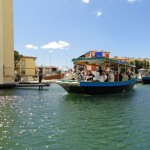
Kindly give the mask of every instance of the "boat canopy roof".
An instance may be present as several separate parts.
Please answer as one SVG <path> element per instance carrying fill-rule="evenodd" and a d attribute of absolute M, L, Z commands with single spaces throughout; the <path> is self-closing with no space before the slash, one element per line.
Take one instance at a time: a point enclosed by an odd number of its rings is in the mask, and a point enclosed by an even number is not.
<path fill-rule="evenodd" d="M 112 66 L 114 66 L 118 64 L 120 65 L 118 66 L 124 66 L 131 67 L 135 68 L 135 65 L 134 65 L 127 63 L 119 61 L 114 59 L 110 59 L 103 57 L 97 57 L 93 58 L 74 58 L 71 60 L 75 63 L 74 64 L 84 65 L 99 66 L 104 64 L 108 64 Z"/>

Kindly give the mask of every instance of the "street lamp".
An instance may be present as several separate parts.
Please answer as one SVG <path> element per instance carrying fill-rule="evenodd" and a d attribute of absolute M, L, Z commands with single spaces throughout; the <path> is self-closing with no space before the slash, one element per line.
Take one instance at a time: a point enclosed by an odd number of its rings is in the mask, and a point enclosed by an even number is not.
<path fill-rule="evenodd" d="M 49 51 L 50 55 L 50 73 L 52 73 L 51 60 L 51 53 L 53 53 L 53 51 L 51 50 Z"/>

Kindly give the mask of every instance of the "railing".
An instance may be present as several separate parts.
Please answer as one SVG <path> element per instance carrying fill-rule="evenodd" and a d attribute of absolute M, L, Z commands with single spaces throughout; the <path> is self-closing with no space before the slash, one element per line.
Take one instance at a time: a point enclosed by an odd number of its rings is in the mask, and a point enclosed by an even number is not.
<path fill-rule="evenodd" d="M 34 81 L 38 81 L 38 76 L 39 78 L 38 74 L 39 70 L 36 68 L 15 68 L 14 74 L 15 76 L 15 80 L 16 82 L 20 81 L 18 82 Z M 43 69 L 43 79 L 48 79 L 45 77 L 49 77 L 53 75 L 54 73 L 54 77 L 56 75 L 56 71 L 52 72 L 51 73 L 46 70 Z"/>
<path fill-rule="evenodd" d="M 37 80 L 37 76 L 38 72 L 36 69 L 37 68 L 15 68 L 14 71 L 15 81 L 23 82 L 28 81 L 36 81 Z"/>

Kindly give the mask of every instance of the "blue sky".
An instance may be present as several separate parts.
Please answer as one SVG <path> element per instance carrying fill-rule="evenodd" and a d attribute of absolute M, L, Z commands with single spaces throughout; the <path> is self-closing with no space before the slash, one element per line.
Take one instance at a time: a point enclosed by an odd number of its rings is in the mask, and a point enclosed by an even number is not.
<path fill-rule="evenodd" d="M 150 18 L 149 20 L 150 10 L 149 8 L 150 4 L 150 0 L 14 0 L 14 42 L 15 50 L 19 51 L 19 53 L 24 55 L 37 57 L 37 65 L 50 65 L 62 67 L 63 66 L 71 66 L 71 59 L 79 56 L 91 50 L 105 50 L 111 52 L 111 56 L 123 56 L 139 58 L 139 57 L 146 58 L 150 58 Z"/>

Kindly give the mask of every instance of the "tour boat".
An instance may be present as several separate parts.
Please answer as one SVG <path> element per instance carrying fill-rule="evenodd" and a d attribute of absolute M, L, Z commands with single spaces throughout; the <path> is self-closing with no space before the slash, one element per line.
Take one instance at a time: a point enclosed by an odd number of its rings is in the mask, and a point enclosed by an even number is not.
<path fill-rule="evenodd" d="M 107 82 L 99 82 L 99 80 L 95 80 L 91 81 L 81 80 L 77 78 L 75 80 L 65 79 L 60 80 L 56 82 L 58 84 L 64 88 L 68 93 L 74 93 L 92 95 L 99 95 L 104 94 L 117 93 L 129 91 L 133 89 L 134 85 L 136 82 L 136 78 L 132 75 L 131 79 L 123 81 L 119 81 L 119 73 L 122 68 L 126 73 L 127 71 L 127 69 L 131 69 L 131 67 L 134 71 L 135 67 L 136 66 L 127 63 L 118 61 L 119 60 L 110 59 L 103 57 L 95 57 L 93 58 L 76 58 L 71 60 L 74 62 L 75 67 L 79 66 L 83 66 L 83 68 L 86 68 L 88 64 L 88 66 L 97 66 L 95 67 L 103 66 L 116 70 L 118 73 L 118 79 L 114 81 L 113 82 L 108 80 Z"/>

